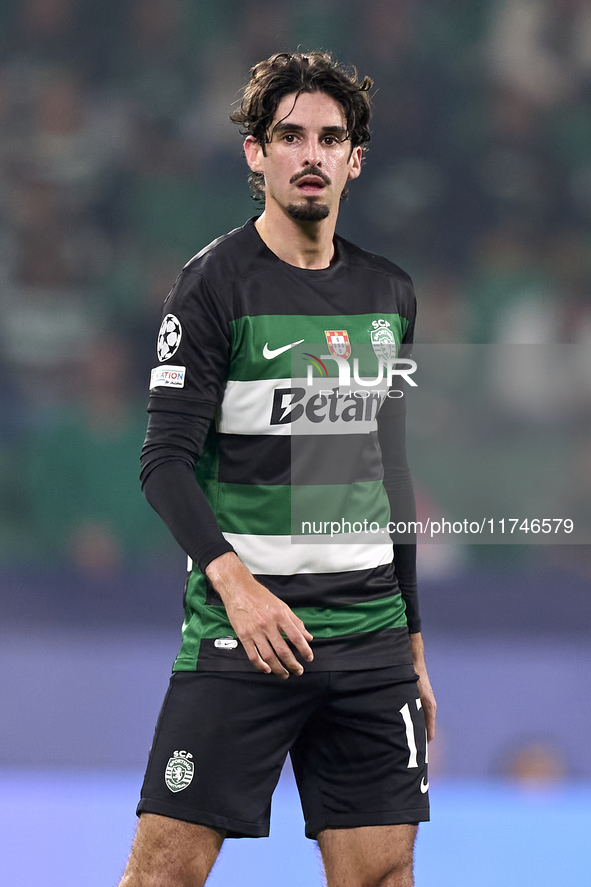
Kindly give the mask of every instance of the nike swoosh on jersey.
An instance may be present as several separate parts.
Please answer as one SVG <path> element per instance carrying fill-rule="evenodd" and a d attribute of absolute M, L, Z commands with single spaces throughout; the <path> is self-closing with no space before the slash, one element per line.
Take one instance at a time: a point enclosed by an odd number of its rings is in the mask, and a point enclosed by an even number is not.
<path fill-rule="evenodd" d="M 268 346 L 268 343 L 266 343 L 263 349 L 263 356 L 267 359 L 272 359 L 287 351 L 293 347 L 305 341 L 306 340 L 302 339 L 295 342 L 289 344 L 280 348 L 271 350 Z"/>
<path fill-rule="evenodd" d="M 426 793 L 428 791 L 429 787 L 429 781 L 425 782 L 425 781 L 424 777 L 422 777 L 420 785 L 420 789 L 422 793 Z"/>

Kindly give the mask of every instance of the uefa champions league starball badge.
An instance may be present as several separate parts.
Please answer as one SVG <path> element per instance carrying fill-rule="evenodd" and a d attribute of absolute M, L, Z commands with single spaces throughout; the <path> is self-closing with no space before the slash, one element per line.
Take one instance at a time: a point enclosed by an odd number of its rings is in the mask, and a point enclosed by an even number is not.
<path fill-rule="evenodd" d="M 180 322 L 176 316 L 172 314 L 167 314 L 163 320 L 158 334 L 157 347 L 157 354 L 160 362 L 164 362 L 168 360 L 175 354 L 179 347 L 182 335 L 182 328 Z"/>

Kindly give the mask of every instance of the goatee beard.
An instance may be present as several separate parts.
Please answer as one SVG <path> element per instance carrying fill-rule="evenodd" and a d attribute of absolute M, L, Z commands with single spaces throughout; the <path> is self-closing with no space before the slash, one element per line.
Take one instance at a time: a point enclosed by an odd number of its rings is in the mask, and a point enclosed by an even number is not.
<path fill-rule="evenodd" d="M 291 218 L 298 221 L 314 222 L 323 220 L 328 217 L 330 213 L 330 207 L 326 204 L 309 201 L 302 204 L 288 204 L 287 211 Z"/>

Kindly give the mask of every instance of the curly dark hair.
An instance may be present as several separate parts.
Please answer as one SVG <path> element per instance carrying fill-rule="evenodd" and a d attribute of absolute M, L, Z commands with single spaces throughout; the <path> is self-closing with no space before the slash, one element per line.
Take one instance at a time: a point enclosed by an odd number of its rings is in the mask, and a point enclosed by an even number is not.
<path fill-rule="evenodd" d="M 262 146 L 265 152 L 265 146 L 272 138 L 271 126 L 279 103 L 286 95 L 316 92 L 326 93 L 340 104 L 343 109 L 347 124 L 347 138 L 351 140 L 351 150 L 359 145 L 365 151 L 370 138 L 369 122 L 371 114 L 369 91 L 374 82 L 367 76 L 360 82 L 355 68 L 344 67 L 337 63 L 329 52 L 313 51 L 305 53 L 278 53 L 252 67 L 250 79 L 244 88 L 239 107 L 230 117 L 231 121 L 241 126 L 241 135 L 254 137 Z M 262 174 L 250 172 L 249 180 L 253 198 L 264 203 L 264 178 Z"/>

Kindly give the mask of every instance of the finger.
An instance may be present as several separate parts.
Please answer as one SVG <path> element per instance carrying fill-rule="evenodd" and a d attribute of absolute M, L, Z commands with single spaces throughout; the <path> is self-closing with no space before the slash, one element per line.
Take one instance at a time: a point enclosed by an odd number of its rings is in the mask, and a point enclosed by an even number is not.
<path fill-rule="evenodd" d="M 272 650 L 276 656 L 287 669 L 292 673 L 296 675 L 301 675 L 304 670 L 302 665 L 298 662 L 293 653 L 281 635 L 278 633 L 268 637 L 268 642 L 271 646 Z"/>
<path fill-rule="evenodd" d="M 305 638 L 305 639 L 309 641 L 313 640 L 313 636 L 310 631 L 309 632 L 302 620 L 298 616 L 292 612 L 292 616 L 296 626 Z"/>
<path fill-rule="evenodd" d="M 256 669 L 264 673 L 269 674 L 271 673 L 271 668 L 261 657 L 257 648 L 253 641 L 245 639 L 241 641 L 250 662 L 254 665 Z"/>
<path fill-rule="evenodd" d="M 279 626 L 280 628 L 294 645 L 305 660 L 309 661 L 313 661 L 314 655 L 302 631 L 290 619 Z M 312 640 L 312 635 L 304 629 L 310 638 L 307 639 Z"/>
<path fill-rule="evenodd" d="M 435 707 L 431 706 L 424 707 L 427 733 L 427 737 L 429 742 L 433 739 L 435 734 L 435 730 L 436 714 Z"/>
<path fill-rule="evenodd" d="M 256 639 L 254 639 L 260 658 L 268 665 L 271 672 L 284 679 L 289 678 L 289 672 L 279 660 L 273 648 L 266 638 Z"/>
<path fill-rule="evenodd" d="M 427 734 L 427 739 L 430 743 L 434 736 L 435 730 L 435 720 L 433 714 L 427 711 L 425 713 L 425 722 Z"/>

